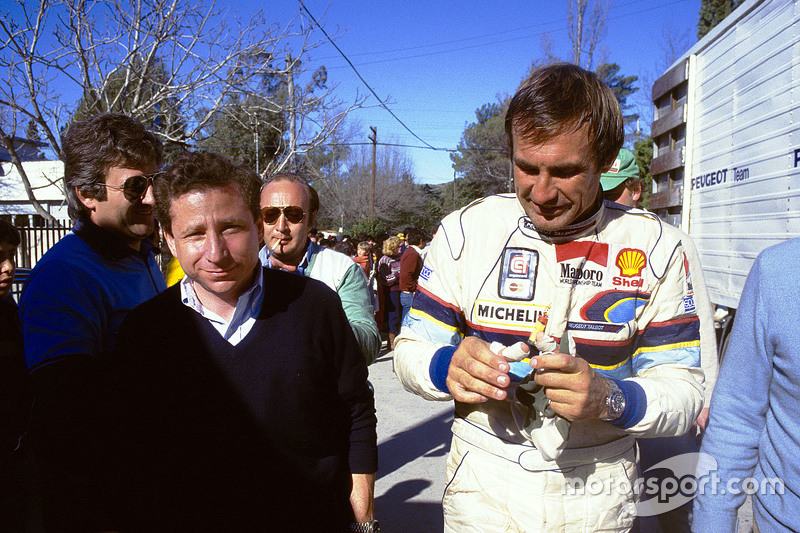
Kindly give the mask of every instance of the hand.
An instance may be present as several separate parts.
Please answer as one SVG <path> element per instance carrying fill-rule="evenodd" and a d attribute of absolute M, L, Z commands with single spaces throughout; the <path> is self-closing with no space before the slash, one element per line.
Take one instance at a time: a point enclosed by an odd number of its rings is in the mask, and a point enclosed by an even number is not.
<path fill-rule="evenodd" d="M 704 407 L 693 424 L 696 433 L 695 439 L 697 444 L 700 444 L 706 428 L 708 421 L 709 411 L 709 407 Z"/>
<path fill-rule="evenodd" d="M 545 387 L 545 393 L 553 410 L 562 417 L 570 421 L 589 419 L 600 419 L 606 416 L 606 399 L 609 393 L 609 386 L 607 380 L 588 365 L 582 358 L 566 354 L 555 352 L 531 358 L 531 366 L 536 369 L 534 377 L 535 382 Z"/>
<path fill-rule="evenodd" d="M 467 403 L 483 403 L 490 399 L 503 400 L 508 395 L 505 389 L 511 382 L 508 372 L 510 367 L 506 358 L 491 351 L 488 343 L 475 337 L 466 337 L 459 345 L 451 360 L 446 381 L 447 386 L 456 401 Z"/>

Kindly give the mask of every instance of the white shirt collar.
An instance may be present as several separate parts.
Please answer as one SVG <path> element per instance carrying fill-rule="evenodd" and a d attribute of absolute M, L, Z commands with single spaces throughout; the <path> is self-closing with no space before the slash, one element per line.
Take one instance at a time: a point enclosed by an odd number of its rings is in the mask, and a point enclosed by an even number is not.
<path fill-rule="evenodd" d="M 208 320 L 211 324 L 226 340 L 235 345 L 245 337 L 254 324 L 261 307 L 264 291 L 263 270 L 259 264 L 257 269 L 256 280 L 252 287 L 246 291 L 238 298 L 235 310 L 230 322 L 203 306 L 195 292 L 192 281 L 187 275 L 180 282 L 181 297 L 182 303 Z"/>

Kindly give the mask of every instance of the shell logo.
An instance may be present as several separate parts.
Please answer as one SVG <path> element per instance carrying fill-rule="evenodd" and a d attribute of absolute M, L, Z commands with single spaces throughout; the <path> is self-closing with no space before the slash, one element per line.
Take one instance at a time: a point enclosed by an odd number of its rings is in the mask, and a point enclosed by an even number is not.
<path fill-rule="evenodd" d="M 620 273 L 622 276 L 631 277 L 639 276 L 647 263 L 645 254 L 640 250 L 627 248 L 620 251 L 616 258 L 615 265 L 620 269 Z"/>

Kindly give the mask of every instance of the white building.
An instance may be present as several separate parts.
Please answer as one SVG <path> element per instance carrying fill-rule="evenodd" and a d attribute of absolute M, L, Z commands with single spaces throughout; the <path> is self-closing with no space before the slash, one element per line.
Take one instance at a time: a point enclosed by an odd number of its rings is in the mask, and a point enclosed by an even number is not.
<path fill-rule="evenodd" d="M 51 161 L 41 160 L 29 160 L 22 163 L 32 188 L 35 197 L 45 210 L 58 219 L 68 219 L 67 204 L 63 183 L 64 165 L 60 160 Z M 23 182 L 16 167 L 12 163 L 5 161 L 0 161 L 0 215 L 10 215 L 14 216 L 25 215 L 37 215 L 25 189 Z M 34 223 L 21 225 L 39 225 Z"/>

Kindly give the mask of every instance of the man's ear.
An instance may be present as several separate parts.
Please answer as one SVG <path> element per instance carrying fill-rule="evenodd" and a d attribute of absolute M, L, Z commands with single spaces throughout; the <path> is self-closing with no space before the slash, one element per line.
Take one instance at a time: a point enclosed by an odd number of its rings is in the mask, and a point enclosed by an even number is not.
<path fill-rule="evenodd" d="M 259 244 L 263 244 L 265 243 L 264 239 L 265 235 L 264 223 L 262 217 L 259 217 L 256 221 L 256 225 L 258 234 Z"/>
<path fill-rule="evenodd" d="M 96 204 L 98 201 L 95 197 L 88 196 L 81 191 L 77 186 L 73 188 L 78 199 L 88 210 L 93 211 L 96 209 Z"/>
<path fill-rule="evenodd" d="M 642 185 L 639 181 L 635 182 L 631 190 L 631 196 L 633 200 L 633 201 L 638 203 L 641 198 L 642 194 Z"/>
<path fill-rule="evenodd" d="M 165 227 L 163 233 L 169 249 L 172 256 L 177 258 L 175 242 L 174 236 L 168 231 L 167 231 Z"/>
<path fill-rule="evenodd" d="M 316 216 L 317 218 L 318 211 L 314 211 L 309 214 L 309 229 L 312 228 L 316 227 Z"/>

